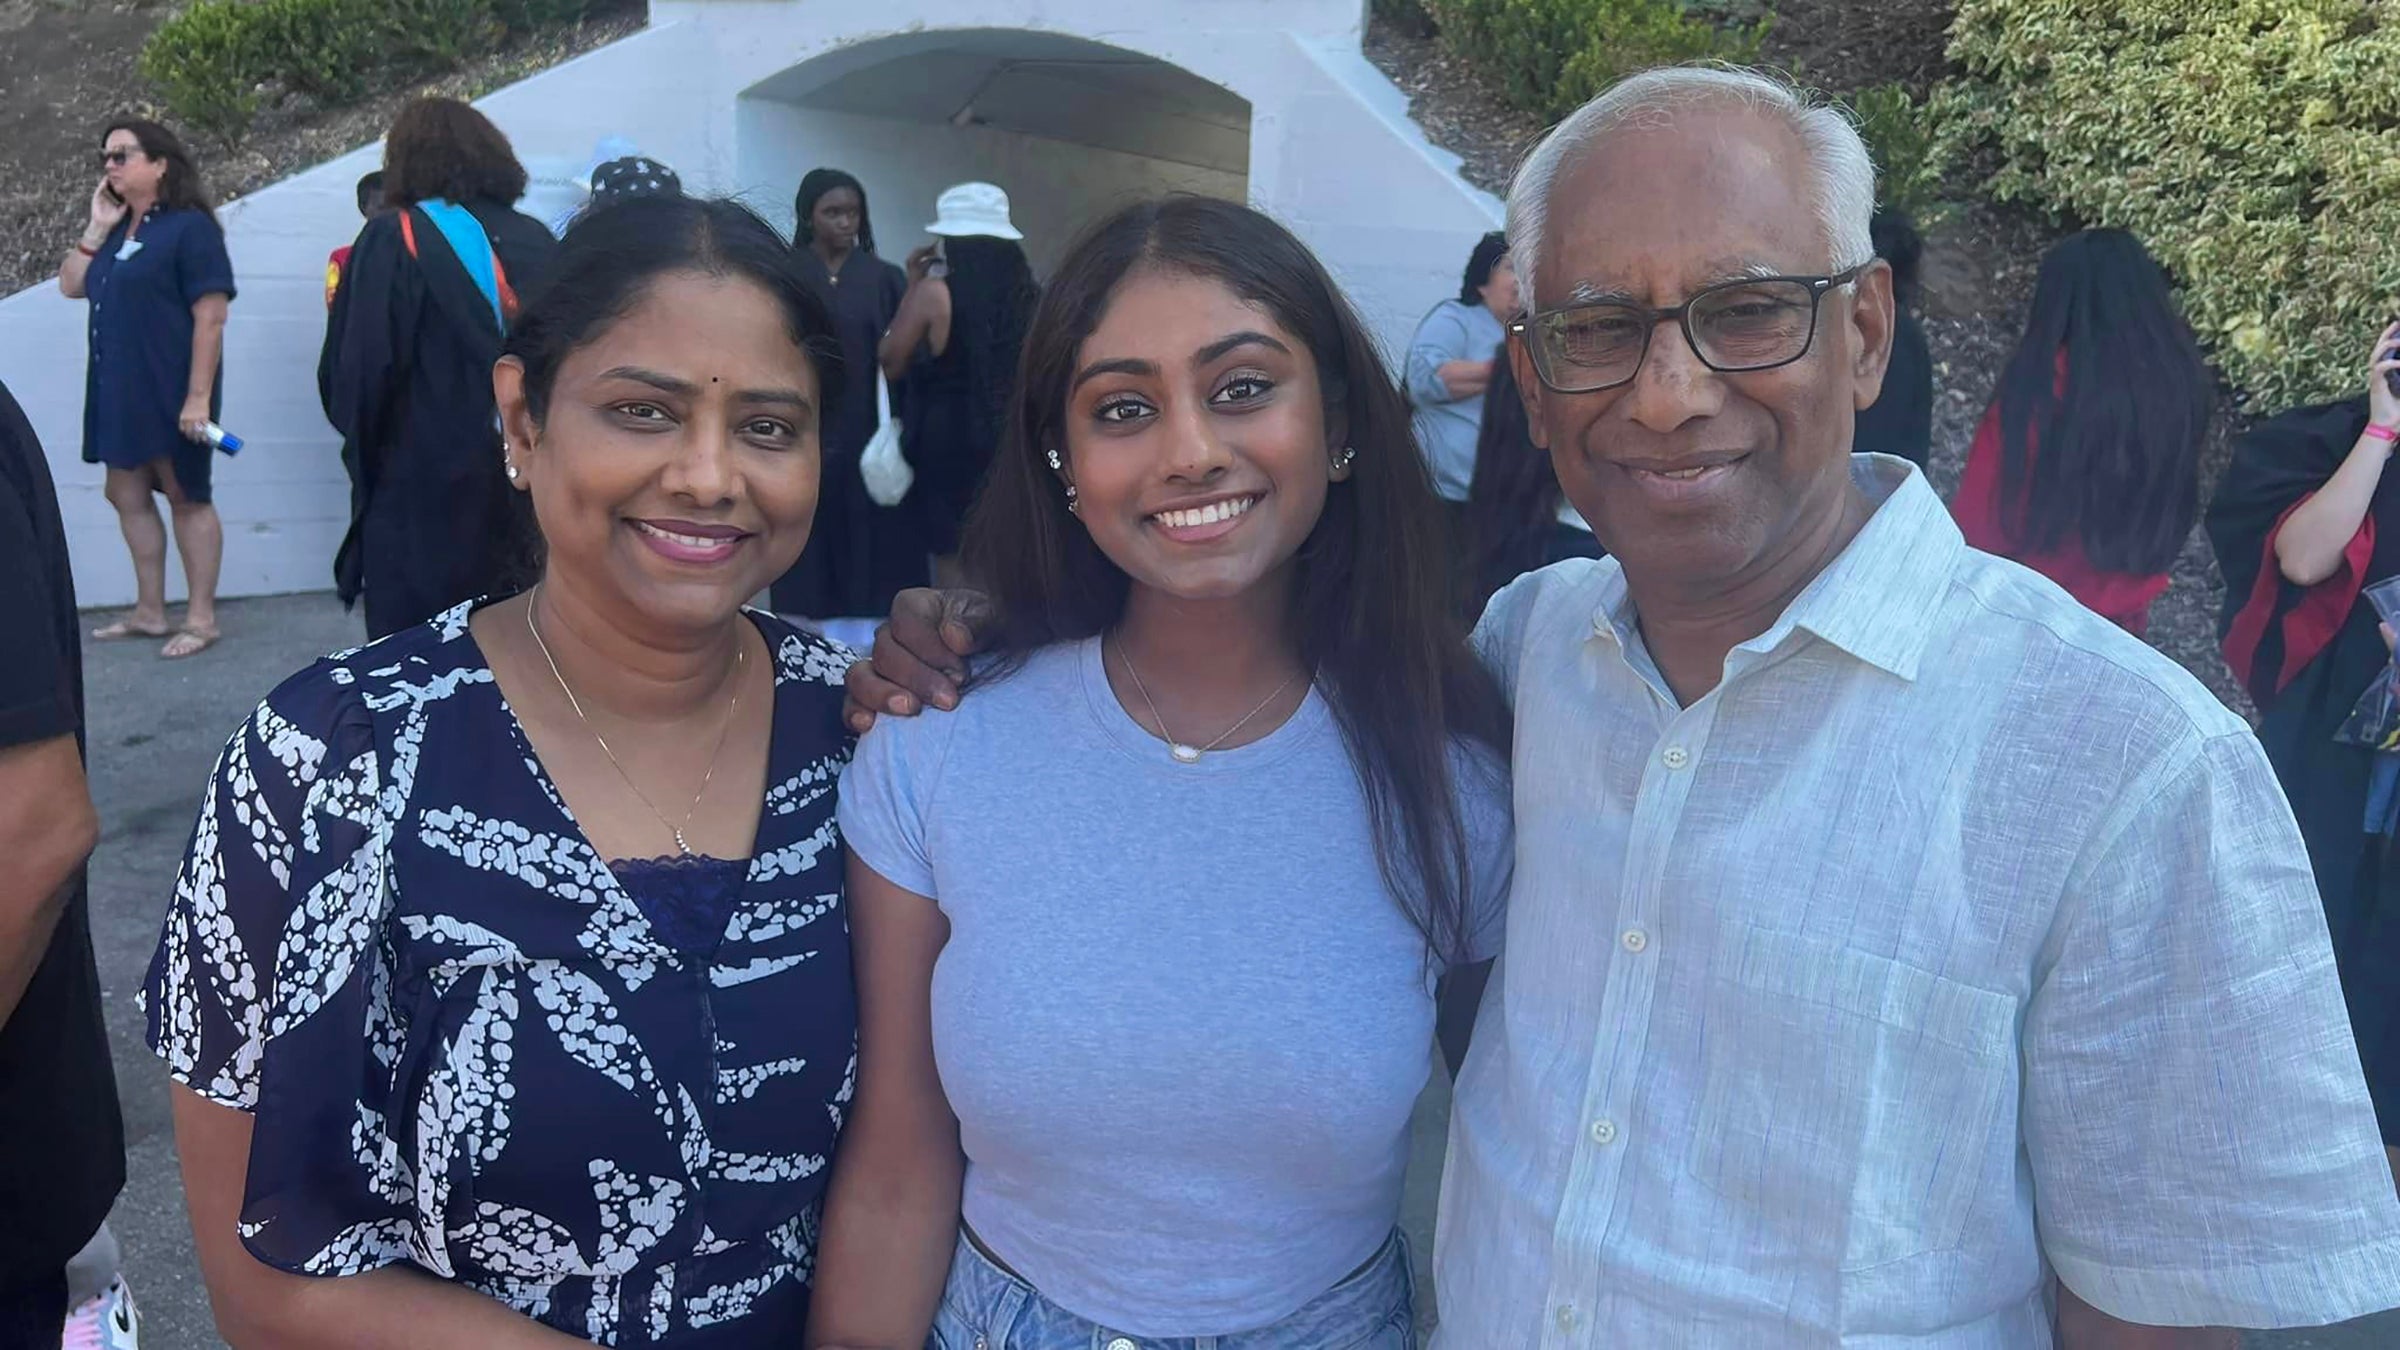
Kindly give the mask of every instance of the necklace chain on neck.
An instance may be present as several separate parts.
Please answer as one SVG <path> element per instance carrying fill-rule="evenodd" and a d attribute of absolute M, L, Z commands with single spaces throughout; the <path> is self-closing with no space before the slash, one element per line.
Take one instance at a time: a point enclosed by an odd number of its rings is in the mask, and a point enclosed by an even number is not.
<path fill-rule="evenodd" d="M 1299 678 L 1298 673 L 1288 677 L 1261 702 L 1208 744 L 1199 746 L 1177 740 L 1164 724 L 1163 715 L 1135 666 L 1121 638 L 1117 642 L 1118 655 L 1150 712 L 1159 734 L 1168 744 L 1171 756 L 1179 764 L 1197 764 L 1205 754 L 1216 750 L 1279 699 Z"/>
<path fill-rule="evenodd" d="M 741 692 L 740 678 L 747 652 L 737 639 L 732 698 L 700 784 L 680 824 L 670 822 L 624 768 L 597 727 L 592 724 L 542 636 L 534 619 L 534 610 L 539 591 L 538 583 L 528 598 L 526 617 L 528 630 L 580 723 L 584 726 L 625 784 L 671 835 L 681 857 L 696 856 L 685 839 L 684 828 L 688 826 L 710 784 L 738 706 Z"/>

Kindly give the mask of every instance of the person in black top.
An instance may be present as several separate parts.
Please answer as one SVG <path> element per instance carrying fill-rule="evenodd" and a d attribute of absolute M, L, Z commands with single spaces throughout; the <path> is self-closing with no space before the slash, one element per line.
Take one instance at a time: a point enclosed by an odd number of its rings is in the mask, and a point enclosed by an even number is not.
<path fill-rule="evenodd" d="M 558 243 L 543 224 L 513 209 L 528 178 L 500 129 L 463 102 L 429 97 L 402 111 L 385 143 L 386 212 L 365 223 L 330 314 L 320 386 L 334 427 L 359 448 L 351 527 L 334 562 L 337 591 L 347 605 L 364 598 L 367 634 L 374 639 L 411 627 L 459 603 L 490 592 L 518 560 L 505 556 L 509 543 L 526 533 L 510 517 L 522 507 L 505 483 L 491 372 L 518 300 L 531 295 L 548 273 Z"/>
<path fill-rule="evenodd" d="M 794 566 L 771 586 L 772 603 L 778 613 L 821 619 L 882 615 L 899 589 L 926 584 L 931 572 L 915 493 L 894 507 L 879 506 L 868 493 L 860 469 L 861 455 L 880 424 L 875 376 L 878 344 L 895 319 L 907 283 L 900 268 L 879 258 L 863 186 L 849 172 L 821 167 L 804 176 L 796 195 L 795 259 L 807 284 L 832 316 L 846 369 L 855 373 L 842 395 L 826 407 L 821 418 L 821 483 L 818 509 L 808 545 Z"/>
<path fill-rule="evenodd" d="M 909 288 L 877 352 L 887 377 L 907 392 L 902 434 L 905 456 L 916 477 L 912 497 L 920 511 L 925 545 L 944 584 L 955 584 L 962 526 L 992 461 L 1017 373 L 1022 346 L 1040 293 L 1003 190 L 989 183 L 963 183 L 945 191 L 937 202 L 938 219 L 926 228 L 943 242 L 918 248 L 908 259 Z"/>
<path fill-rule="evenodd" d="M 1929 456 L 1932 412 L 1932 365 L 1926 336 L 1917 315 L 1920 302 L 1919 273 L 1923 244 L 1912 218 L 1902 210 L 1888 206 L 1879 208 L 1872 219 L 1871 235 L 1877 254 L 1891 265 L 1894 279 L 1895 325 L 1891 357 L 1877 402 L 1855 414 L 1853 452 L 1892 454 L 1924 468 Z"/>
<path fill-rule="evenodd" d="M 1606 556 L 1581 515 L 1566 500 L 1549 452 L 1533 442 L 1530 423 L 1505 344 L 1496 352 L 1481 414 L 1473 473 L 1464 512 L 1465 536 L 1457 542 L 1472 551 L 1473 567 L 1467 578 L 1473 586 L 1465 611 L 1470 623 L 1480 616 L 1492 595 L 1520 575 L 1569 558 Z"/>
<path fill-rule="evenodd" d="M 83 702 L 77 612 L 58 505 L 44 455 L 26 418 L 4 386 L 0 386 L 0 631 L 9 634 L 9 658 L 0 662 L 0 892 L 0 1217 L 0 1346 L 57 1346 L 68 1308 L 66 1264 L 100 1227 L 124 1180 L 123 1134 L 89 930 L 83 868 L 99 832 L 82 765 Z"/>

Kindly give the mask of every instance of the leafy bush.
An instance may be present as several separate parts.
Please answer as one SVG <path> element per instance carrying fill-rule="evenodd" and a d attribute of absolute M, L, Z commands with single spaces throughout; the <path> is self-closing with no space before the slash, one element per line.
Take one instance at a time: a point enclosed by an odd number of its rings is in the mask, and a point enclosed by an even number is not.
<path fill-rule="evenodd" d="M 179 120 L 231 140 L 246 132 L 263 100 L 277 93 L 303 95 L 328 104 L 348 103 L 402 79 L 452 67 L 506 35 L 572 22 L 603 8 L 611 0 L 198 0 L 157 28 L 142 51 L 141 68 Z"/>
<path fill-rule="evenodd" d="M 1858 91 L 1845 100 L 1873 156 L 1877 171 L 1877 201 L 1906 210 L 1923 227 L 1939 217 L 1945 162 L 1929 111 L 1898 84 L 1883 84 Z"/>
<path fill-rule="evenodd" d="M 1997 163 L 1985 186 L 1998 198 L 2028 202 L 2078 224 L 2120 226 L 2138 235 L 2180 283 L 2186 311 L 2233 383 L 2257 406 L 2272 408 L 2353 391 L 2363 383 L 2363 356 L 2400 295 L 2400 48 L 2400 8 L 2378 0 L 1961 0 L 1949 54 L 1965 73 L 1937 95 L 1944 146 Z"/>
<path fill-rule="evenodd" d="M 1497 79 L 1507 102 L 1547 118 L 1562 117 L 1623 75 L 1655 65 L 1712 58 L 1746 63 L 1755 60 L 1769 21 L 1725 23 L 1679 0 L 1424 0 L 1448 43 Z"/>
<path fill-rule="evenodd" d="M 246 7 L 224 0 L 199 4 L 163 24 L 146 43 L 140 58 L 141 73 L 158 88 L 169 107 L 186 122 L 222 136 L 249 124 L 258 106 L 258 26 L 245 12 Z"/>

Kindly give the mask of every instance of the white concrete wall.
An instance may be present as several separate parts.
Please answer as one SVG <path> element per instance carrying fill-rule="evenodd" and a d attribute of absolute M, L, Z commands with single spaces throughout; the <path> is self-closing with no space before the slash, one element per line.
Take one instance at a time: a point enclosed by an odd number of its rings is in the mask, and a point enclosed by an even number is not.
<path fill-rule="evenodd" d="M 1178 187 L 1230 194 L 1226 177 L 984 129 L 907 127 L 740 97 L 742 92 L 808 61 L 832 74 L 968 28 L 1034 29 L 1097 41 L 1169 62 L 1226 88 L 1252 105 L 1249 200 L 1295 227 L 1342 279 L 1389 351 L 1398 351 L 1426 307 L 1451 292 L 1473 238 L 1499 221 L 1499 203 L 1456 178 L 1456 158 L 1429 146 L 1406 118 L 1403 99 L 1359 54 L 1363 0 L 851 0 L 655 0 L 650 29 L 481 100 L 527 160 L 583 160 L 601 137 L 621 134 L 676 168 L 692 191 L 749 191 L 758 205 L 783 219 L 801 170 L 845 156 L 873 193 L 884 252 L 898 259 L 917 239 L 935 190 L 962 177 L 990 177 L 1011 187 L 1036 261 L 1047 261 L 1082 221 L 1132 187 Z M 229 527 L 224 590 L 229 596 L 324 588 L 346 515 L 347 488 L 314 392 L 325 254 L 356 233 L 353 181 L 380 158 L 372 145 L 253 194 L 223 211 L 239 287 L 227 335 L 225 424 L 251 441 L 241 457 L 218 460 L 217 499 Z M 45 286 L 0 300 L 0 376 L 29 410 L 59 481 L 80 596 L 88 605 L 123 604 L 132 596 L 131 572 L 95 467 L 79 463 L 85 308 Z"/>
<path fill-rule="evenodd" d="M 922 228 L 934 218 L 934 198 L 946 186 L 973 178 L 993 182 L 1011 194 L 1012 212 L 1037 275 L 1046 277 L 1079 230 L 1122 204 L 1171 191 L 1197 192 L 1241 202 L 1247 187 L 1240 175 L 1061 143 L 986 127 L 933 127 L 795 106 L 769 100 L 743 99 L 739 119 L 737 177 L 742 195 L 788 233 L 793 223 L 792 194 L 802 174 L 821 165 L 843 168 L 858 177 L 867 189 L 879 253 L 896 264 L 904 261 L 909 251 L 931 239 Z"/>

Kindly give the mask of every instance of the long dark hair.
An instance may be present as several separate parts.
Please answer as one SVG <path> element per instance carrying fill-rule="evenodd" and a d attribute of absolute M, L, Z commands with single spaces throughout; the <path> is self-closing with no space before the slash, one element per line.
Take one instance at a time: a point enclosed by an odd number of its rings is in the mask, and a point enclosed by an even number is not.
<path fill-rule="evenodd" d="M 512 206 L 525 195 L 529 177 L 504 133 L 481 112 L 456 99 L 429 97 L 414 100 L 397 116 L 385 140 L 383 170 L 386 205 L 402 209 L 427 200 L 444 200 L 463 205 L 478 202 Z"/>
<path fill-rule="evenodd" d="M 1548 562 L 1548 542 L 1564 497 L 1548 452 L 1536 447 L 1505 342 L 1493 361 L 1493 376 L 1485 394 L 1466 512 L 1468 542 L 1475 560 L 1476 608 L 1506 581 Z"/>
<path fill-rule="evenodd" d="M 1098 636 L 1121 620 L 1130 582 L 1068 510 L 1045 456 L 1063 450 L 1070 386 L 1081 346 L 1100 323 L 1123 280 L 1139 268 L 1161 268 L 1219 283 L 1267 312 L 1306 344 L 1319 370 L 1329 430 L 1342 429 L 1357 454 L 1352 476 L 1329 491 L 1321 517 L 1297 556 L 1289 637 L 1325 692 L 1363 786 L 1384 879 L 1424 934 L 1433 957 L 1449 961 L 1465 951 L 1470 873 L 1453 750 L 1463 740 L 1505 757 L 1508 715 L 1492 678 L 1471 655 L 1455 608 L 1436 497 L 1412 438 L 1409 407 L 1387 373 L 1373 340 L 1318 260 L 1286 229 L 1248 207 L 1207 198 L 1179 196 L 1124 208 L 1081 238 L 1044 289 L 1025 342 L 1019 386 L 996 460 L 965 531 L 965 562 L 996 603 L 1003 669 L 1040 646 Z"/>
<path fill-rule="evenodd" d="M 166 166 L 159 185 L 157 202 L 164 209 L 193 209 L 214 218 L 213 207 L 194 158 L 179 137 L 164 125 L 148 119 L 121 117 L 110 122 L 101 134 L 103 147 L 110 135 L 122 130 L 133 135 L 146 157 L 163 162 Z"/>
<path fill-rule="evenodd" d="M 951 342 L 962 351 L 970 413 L 976 426 L 1000 427 L 1015 387 L 1020 354 L 1040 292 L 1023 248 L 1015 241 L 979 236 L 961 236 L 945 241 L 945 254 L 950 267 L 947 282 L 952 298 Z"/>
<path fill-rule="evenodd" d="M 1508 247 L 1504 232 L 1492 231 L 1481 237 L 1471 252 L 1463 274 L 1459 300 L 1466 305 L 1483 304 L 1482 289 L 1489 284 L 1492 270 L 1507 255 Z"/>
<path fill-rule="evenodd" d="M 591 343 L 638 302 L 653 280 L 668 273 L 686 270 L 749 281 L 769 293 L 780 305 L 788 334 L 810 360 L 818 381 L 820 411 L 837 403 L 846 379 L 841 347 L 825 307 L 803 281 L 781 234 L 749 208 L 731 200 L 655 194 L 618 199 L 579 215 L 564 236 L 547 282 L 528 300 L 505 336 L 501 353 L 523 363 L 527 408 L 537 425 L 546 420 L 558 370 L 575 351 Z M 543 554 L 526 494 L 511 490 L 507 582 L 520 590 L 538 578 Z"/>
<path fill-rule="evenodd" d="M 2199 516 L 2199 458 L 2213 399 L 2213 379 L 2161 269 L 2133 236 L 2119 229 L 2095 229 L 2072 234 L 2052 247 L 2042 261 L 2028 327 L 2001 378 L 1997 396 L 2002 450 L 1999 479 L 2004 523 L 2021 548 L 2047 552 L 2075 539 L 2096 567 L 2146 575 L 2170 568 Z"/>
<path fill-rule="evenodd" d="M 793 241 L 793 247 L 808 247 L 813 241 L 813 211 L 819 200 L 831 191 L 847 187 L 858 196 L 860 207 L 858 248 L 869 255 L 876 253 L 867 195 L 862 183 L 852 175 L 839 169 L 821 167 L 809 171 L 800 182 L 795 198 L 796 217 Z"/>

